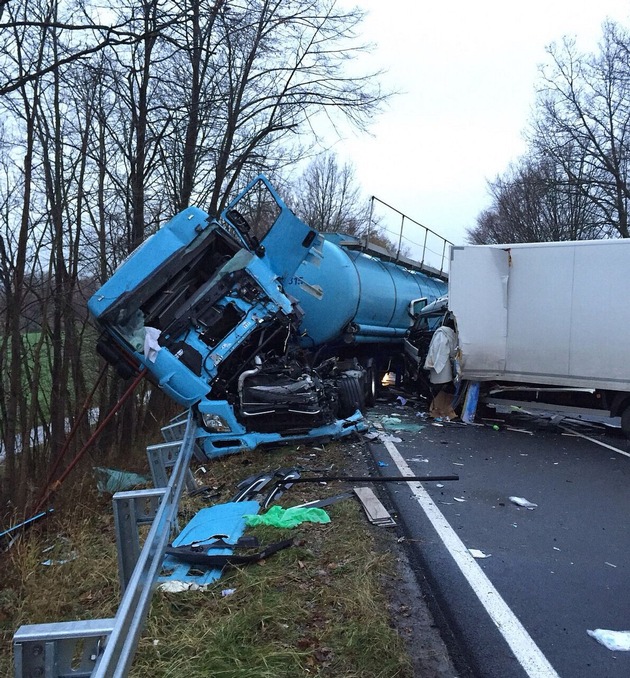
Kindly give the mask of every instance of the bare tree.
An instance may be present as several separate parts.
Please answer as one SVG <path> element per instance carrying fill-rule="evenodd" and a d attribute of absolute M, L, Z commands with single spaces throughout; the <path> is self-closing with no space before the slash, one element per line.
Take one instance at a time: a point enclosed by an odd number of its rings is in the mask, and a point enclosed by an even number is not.
<path fill-rule="evenodd" d="M 562 167 L 557 165 L 552 158 L 538 158 L 534 156 L 526 156 L 504 174 L 488 184 L 489 192 L 492 198 L 492 205 L 478 216 L 476 227 L 467 230 L 468 240 L 474 244 L 481 244 L 572 240 L 602 237 L 602 226 L 599 211 L 574 182 L 574 174 L 567 176 Z M 579 173 L 579 162 L 573 160 L 574 173 Z"/>
<path fill-rule="evenodd" d="M 6 457 L 4 489 L 16 497 L 15 487 L 46 473 L 46 467 L 63 442 L 66 426 L 94 377 L 95 352 L 81 343 L 94 332 L 87 322 L 83 296 L 108 277 L 119 261 L 168 217 L 194 202 L 217 214 L 237 189 L 259 171 L 275 172 L 300 159 L 313 138 L 314 118 L 335 112 L 362 130 L 385 99 L 373 74 L 351 75 L 345 65 L 365 49 L 356 36 L 363 14 L 357 9 L 344 9 L 334 0 L 181 0 L 113 0 L 105 11 L 89 0 L 25 0 L 8 4 L 0 2 L 0 163 L 0 433 Z M 136 404 L 117 422 L 116 440 L 141 428 L 144 409 Z M 97 397 L 102 414 L 118 399 L 122 386 L 117 379 L 105 382 Z M 32 450 L 27 443 L 30 430 L 43 428 L 43 444 Z"/>
<path fill-rule="evenodd" d="M 227 196 L 255 172 L 275 169 L 301 157 L 303 143 L 298 135 L 307 130 L 316 113 L 337 111 L 362 129 L 385 99 L 373 74 L 351 75 L 344 69 L 349 60 L 366 49 L 357 42 L 355 32 L 364 15 L 357 9 L 344 10 L 333 0 L 244 0 L 240 7 L 225 5 L 219 14 L 221 34 L 221 80 L 217 88 L 222 97 L 214 137 L 207 140 L 213 149 L 212 160 L 215 170 L 215 179 L 207 201 L 211 212 L 219 212 L 223 207 Z"/>
<path fill-rule="evenodd" d="M 581 54 L 573 41 L 566 39 L 559 45 L 552 45 L 548 51 L 552 63 L 542 70 L 542 84 L 531 137 L 532 145 L 560 166 L 574 188 L 590 200 L 617 236 L 630 237 L 628 217 L 630 153 L 630 36 L 627 30 L 610 20 L 603 25 L 603 35 L 598 54 Z"/>
<path fill-rule="evenodd" d="M 339 164 L 335 154 L 327 153 L 316 158 L 310 163 L 295 187 L 294 208 L 299 217 L 314 228 L 322 232 L 328 231 L 341 232 L 353 235 L 361 235 L 367 227 L 370 217 L 369 202 L 362 195 L 354 174 L 354 169 L 350 163 Z"/>

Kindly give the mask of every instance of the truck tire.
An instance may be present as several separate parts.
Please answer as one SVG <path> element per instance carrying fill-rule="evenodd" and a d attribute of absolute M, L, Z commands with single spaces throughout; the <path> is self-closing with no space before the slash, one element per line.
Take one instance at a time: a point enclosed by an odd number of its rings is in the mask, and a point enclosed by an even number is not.
<path fill-rule="evenodd" d="M 375 405 L 378 385 L 377 384 L 377 371 L 374 365 L 368 365 L 366 372 L 366 390 L 365 403 L 368 407 L 372 407 Z"/>
<path fill-rule="evenodd" d="M 352 376 L 345 375 L 338 381 L 339 401 L 339 415 L 342 419 L 348 417 L 355 413 L 357 409 L 364 411 L 365 407 L 365 394 L 360 379 Z"/>
<path fill-rule="evenodd" d="M 630 403 L 625 409 L 621 415 L 621 429 L 625 436 L 630 439 Z"/>

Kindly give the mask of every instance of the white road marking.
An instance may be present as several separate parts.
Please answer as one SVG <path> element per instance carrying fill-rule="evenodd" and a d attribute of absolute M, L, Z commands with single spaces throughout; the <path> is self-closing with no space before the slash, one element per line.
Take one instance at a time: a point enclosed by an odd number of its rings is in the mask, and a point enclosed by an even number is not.
<path fill-rule="evenodd" d="M 565 426 L 558 426 L 563 430 L 570 433 L 575 436 L 589 441 L 620 454 L 625 456 L 630 457 L 630 453 L 629 453 L 605 443 L 595 438 L 585 435 Z"/>
<path fill-rule="evenodd" d="M 527 674 L 532 678 L 560 678 L 556 672 L 518 619 L 485 574 L 424 488 L 420 482 L 407 482 L 410 489 L 466 579 Z M 412 471 L 393 443 L 386 441 L 382 441 L 402 475 L 414 475 Z"/>

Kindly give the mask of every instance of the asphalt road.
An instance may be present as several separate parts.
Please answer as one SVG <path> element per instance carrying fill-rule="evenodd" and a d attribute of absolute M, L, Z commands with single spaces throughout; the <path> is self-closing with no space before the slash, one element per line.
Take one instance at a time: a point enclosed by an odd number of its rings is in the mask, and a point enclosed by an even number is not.
<path fill-rule="evenodd" d="M 400 419 L 402 424 L 390 423 L 387 432 L 401 441 L 371 442 L 372 452 L 384 476 L 409 471 L 419 475 L 460 474 L 459 482 L 390 483 L 386 485 L 419 574 L 429 586 L 454 655 L 460 657 L 459 673 L 482 678 L 554 678 L 627 678 L 630 674 L 630 652 L 611 651 L 589 636 L 586 629 L 630 630 L 630 525 L 630 458 L 583 439 L 545 430 L 528 433 L 453 423 L 437 425 L 418 416 L 412 408 L 380 405 L 369 413 L 371 422 L 382 423 L 389 414 Z M 622 438 L 608 437 L 605 442 L 630 453 L 630 445 Z M 538 505 L 533 509 L 521 508 L 509 499 L 513 495 Z M 487 558 L 473 558 L 469 549 L 479 549 Z M 420 431 L 402 429 L 422 425 Z"/>

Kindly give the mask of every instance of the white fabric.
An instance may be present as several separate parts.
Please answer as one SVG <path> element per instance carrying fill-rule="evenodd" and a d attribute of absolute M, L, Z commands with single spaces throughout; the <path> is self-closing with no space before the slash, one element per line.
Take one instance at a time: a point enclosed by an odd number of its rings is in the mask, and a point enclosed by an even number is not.
<path fill-rule="evenodd" d="M 157 341 L 161 333 L 158 329 L 149 326 L 145 327 L 144 356 L 151 362 L 155 362 L 158 353 L 162 348 Z"/>
<path fill-rule="evenodd" d="M 435 331 L 431 341 L 424 365 L 425 369 L 429 370 L 429 378 L 432 384 L 442 384 L 447 383 L 453 380 L 453 375 L 451 363 L 451 359 L 455 357 L 456 351 L 456 335 L 453 329 L 445 326 L 441 326 Z"/>

